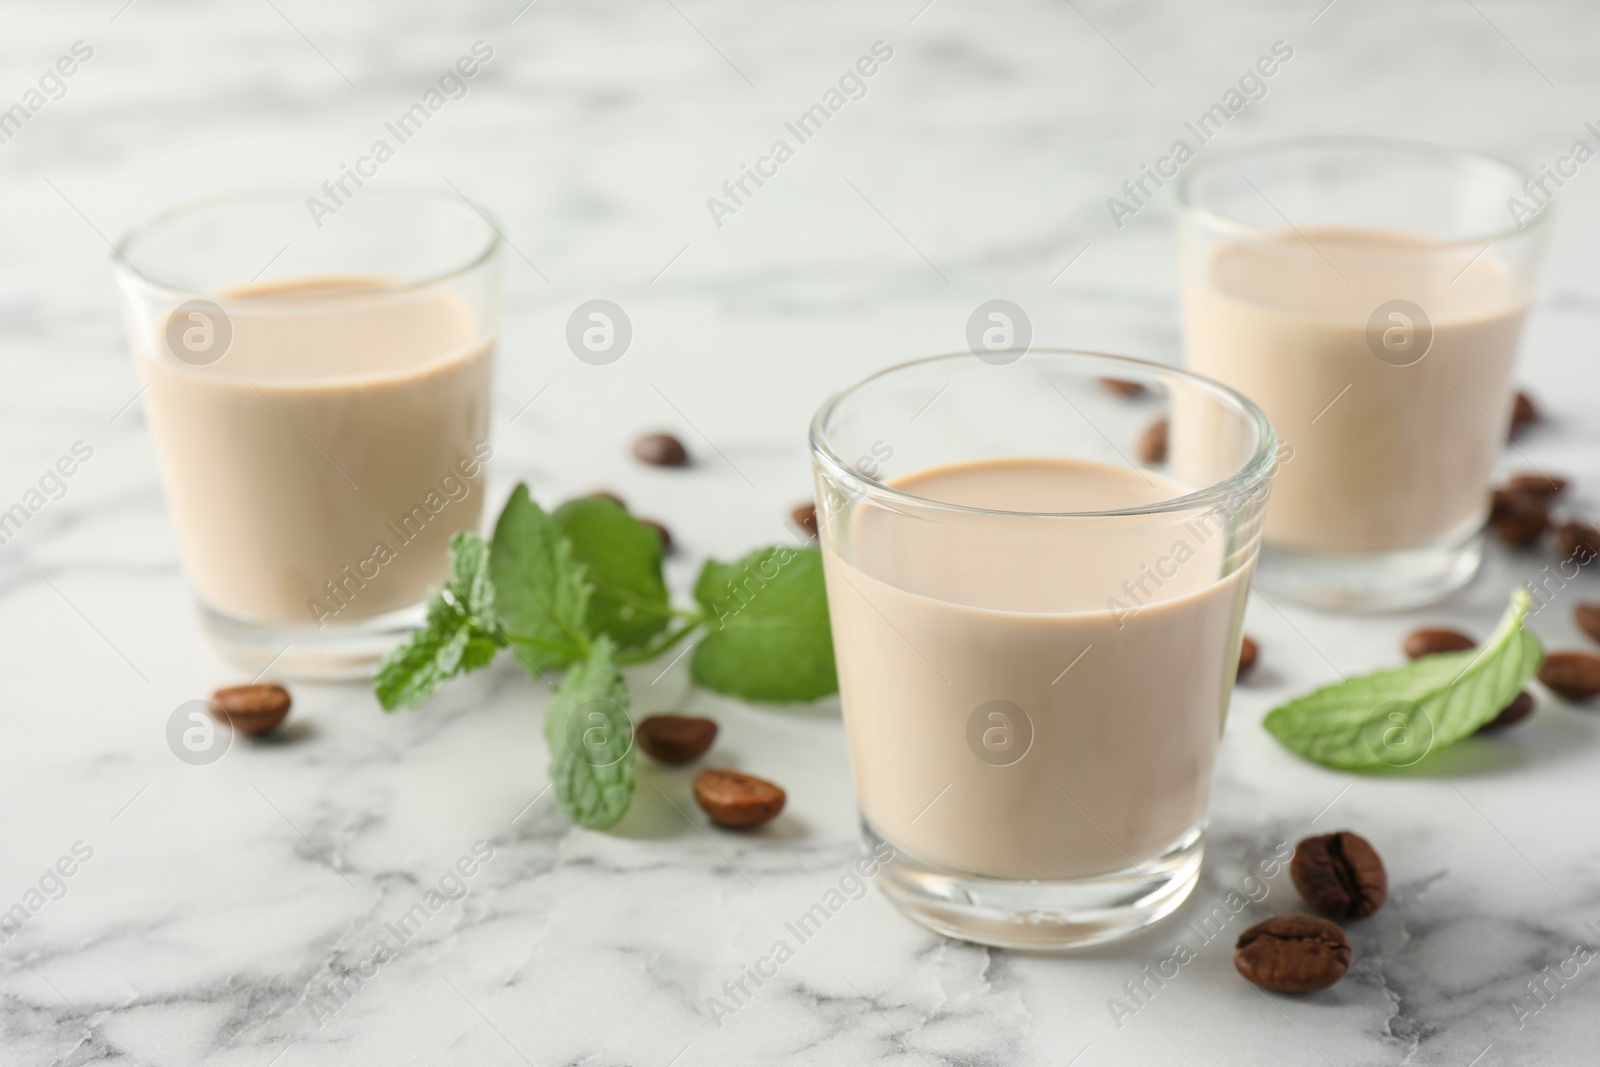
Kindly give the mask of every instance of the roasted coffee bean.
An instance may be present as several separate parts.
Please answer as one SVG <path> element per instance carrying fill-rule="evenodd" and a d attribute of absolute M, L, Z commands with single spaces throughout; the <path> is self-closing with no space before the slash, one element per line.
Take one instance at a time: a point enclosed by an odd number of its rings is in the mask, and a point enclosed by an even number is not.
<path fill-rule="evenodd" d="M 1236 676 L 1236 680 L 1242 680 L 1255 666 L 1259 655 L 1258 643 L 1248 636 L 1243 636 L 1241 643 L 1241 649 Z"/>
<path fill-rule="evenodd" d="M 1548 654 L 1538 673 L 1538 678 L 1546 687 L 1571 701 L 1577 702 L 1586 701 L 1600 693 L 1600 657 L 1582 652 L 1557 652 Z"/>
<path fill-rule="evenodd" d="M 617 494 L 608 490 L 598 489 L 588 493 L 588 497 L 609 500 L 626 510 L 627 510 L 627 503 Z"/>
<path fill-rule="evenodd" d="M 1592 640 L 1600 644 L 1600 604 L 1585 604 L 1579 603 L 1574 610 L 1575 620 L 1580 629 Z"/>
<path fill-rule="evenodd" d="M 678 467 L 687 465 L 689 461 L 688 452 L 680 440 L 670 434 L 662 433 L 654 433 L 639 437 L 632 446 L 633 455 L 644 463 L 657 466 Z"/>
<path fill-rule="evenodd" d="M 1515 396 L 1513 412 L 1509 435 L 1512 440 L 1516 440 L 1527 427 L 1542 420 L 1542 416 L 1529 395 L 1525 392 L 1519 390 Z"/>
<path fill-rule="evenodd" d="M 1100 382 L 1105 388 L 1122 397 L 1131 399 L 1143 396 L 1147 391 L 1146 386 L 1139 382 L 1112 378 L 1101 378 Z"/>
<path fill-rule="evenodd" d="M 670 553 L 674 547 L 674 542 L 668 527 L 656 520 L 645 518 L 639 518 L 635 520 L 641 525 L 654 531 L 660 539 L 664 552 Z"/>
<path fill-rule="evenodd" d="M 1496 535 L 1502 543 L 1515 547 L 1525 547 L 1533 544 L 1549 529 L 1550 519 L 1548 508 L 1542 499 L 1524 494 L 1514 494 L 1510 500 L 1508 512 L 1491 525 Z"/>
<path fill-rule="evenodd" d="M 1319 911 L 1341 919 L 1358 919 L 1370 916 L 1382 906 L 1388 893 L 1386 871 L 1377 853 L 1365 839 L 1349 831 L 1305 838 L 1297 845 L 1290 867 L 1292 881 L 1306 902 Z"/>
<path fill-rule="evenodd" d="M 780 787 L 757 777 L 730 770 L 707 769 L 700 772 L 693 781 L 693 793 L 698 804 L 714 822 L 727 828 L 746 829 L 766 823 L 779 814 L 786 803 L 786 794 Z"/>
<path fill-rule="evenodd" d="M 1511 493 L 1531 495 L 1544 499 L 1553 499 L 1564 493 L 1570 483 L 1565 477 L 1548 475 L 1541 473 L 1526 473 L 1514 476 L 1507 481 L 1503 488 Z"/>
<path fill-rule="evenodd" d="M 1536 707 L 1532 695 L 1523 689 L 1507 708 L 1502 709 L 1496 717 L 1480 727 L 1478 732 L 1494 732 L 1519 722 L 1528 717 Z"/>
<path fill-rule="evenodd" d="M 1476 641 L 1468 635 L 1457 630 L 1445 628 L 1420 628 L 1410 633 L 1403 641 L 1402 649 L 1407 658 L 1413 660 L 1428 655 L 1469 650 L 1476 647 Z"/>
<path fill-rule="evenodd" d="M 1600 530 L 1589 524 L 1577 521 L 1569 521 L 1559 526 L 1556 536 L 1557 545 L 1563 559 L 1576 559 L 1581 566 L 1600 555 Z"/>
<path fill-rule="evenodd" d="M 275 729 L 289 713 L 292 702 L 290 695 L 283 687 L 275 684 L 248 684 L 217 689 L 211 696 L 211 714 L 220 721 L 226 721 L 238 732 L 251 736 L 263 735 Z"/>
<path fill-rule="evenodd" d="M 702 755 L 711 747 L 718 733 L 718 723 L 708 718 L 670 714 L 650 716 L 636 726 L 636 741 L 643 751 L 657 761 L 674 766 L 690 762 Z"/>
<path fill-rule="evenodd" d="M 1351 947 L 1343 930 L 1333 922 L 1310 915 L 1292 914 L 1273 917 L 1244 931 L 1236 943 L 1235 967 L 1242 976 L 1259 987 L 1280 993 L 1308 993 L 1328 988 L 1341 979 L 1348 970 L 1351 959 Z"/>
<path fill-rule="evenodd" d="M 1151 465 L 1165 464 L 1168 452 L 1168 430 L 1169 424 L 1166 418 L 1156 420 L 1149 425 L 1141 437 L 1138 446 L 1139 455 L 1142 461 Z"/>
<path fill-rule="evenodd" d="M 791 512 L 791 521 L 803 528 L 813 537 L 818 536 L 817 510 L 814 503 L 807 503 L 795 506 Z"/>
<path fill-rule="evenodd" d="M 1524 495 L 1503 487 L 1492 489 L 1491 500 L 1491 509 L 1488 521 L 1491 525 L 1497 523 L 1511 514 L 1515 507 Z"/>

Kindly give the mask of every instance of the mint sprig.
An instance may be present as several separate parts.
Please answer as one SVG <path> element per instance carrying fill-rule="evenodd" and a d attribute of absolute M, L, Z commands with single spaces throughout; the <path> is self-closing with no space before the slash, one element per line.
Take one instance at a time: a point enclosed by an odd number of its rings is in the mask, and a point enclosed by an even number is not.
<path fill-rule="evenodd" d="M 1508 705 L 1538 669 L 1544 656 L 1540 643 L 1523 625 L 1532 600 L 1526 589 L 1518 587 L 1493 635 L 1478 649 L 1423 657 L 1405 666 L 1330 685 L 1271 710 L 1263 726 L 1286 747 L 1313 762 L 1340 769 L 1357 771 L 1413 765 L 1432 752 L 1470 736 Z"/>
<path fill-rule="evenodd" d="M 461 531 L 453 536 L 449 547 L 451 576 L 442 590 L 431 590 L 427 602 L 426 627 L 383 659 L 374 678 L 374 692 L 385 711 L 420 706 L 451 677 L 480 668 L 492 660 L 502 643 L 494 631 L 494 592 L 488 576 L 489 548 L 477 534 Z"/>
<path fill-rule="evenodd" d="M 374 691 L 385 710 L 420 706 L 449 679 L 484 665 L 508 645 L 527 672 L 537 677 L 566 670 L 552 695 L 544 723 L 557 802 L 575 823 L 600 830 L 613 826 L 625 814 L 633 793 L 632 725 L 628 718 L 629 695 L 619 667 L 654 659 L 695 634 L 703 635 L 691 662 L 691 676 L 699 685 L 755 703 L 815 700 L 838 691 L 820 553 L 815 547 L 771 546 L 730 565 L 708 560 L 695 586 L 695 610 L 673 608 L 664 582 L 660 537 L 611 500 L 580 497 L 547 514 L 519 483 L 501 512 L 491 542 L 466 532 L 451 541 L 451 578 L 429 594 L 426 625 L 385 659 L 374 680 Z"/>

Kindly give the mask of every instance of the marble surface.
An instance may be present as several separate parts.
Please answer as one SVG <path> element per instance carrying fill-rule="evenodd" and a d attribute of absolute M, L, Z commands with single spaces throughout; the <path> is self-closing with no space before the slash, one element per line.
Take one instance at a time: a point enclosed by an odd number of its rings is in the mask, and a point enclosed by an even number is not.
<path fill-rule="evenodd" d="M 851 903 L 720 1027 L 706 1006 L 838 879 L 854 854 L 855 820 L 837 706 L 775 711 L 655 689 L 651 698 L 716 714 L 725 758 L 783 781 L 791 808 L 763 833 L 735 837 L 706 828 L 680 772 L 645 770 L 635 810 L 615 834 L 574 831 L 550 805 L 539 722 L 545 693 L 501 662 L 410 715 L 384 716 L 361 687 L 303 686 L 290 735 L 194 768 L 174 759 L 163 736 L 172 708 L 238 676 L 204 644 L 182 577 L 108 277 L 106 240 L 173 201 L 245 185 L 319 186 L 478 39 L 495 49 L 482 75 L 384 168 L 381 180 L 456 187 L 495 210 L 509 239 L 492 496 L 527 478 L 546 501 L 605 484 L 671 525 L 683 547 L 670 572 L 681 593 L 706 554 L 728 557 L 778 537 L 790 505 L 810 495 L 804 425 L 827 389 L 892 360 L 962 347 L 965 319 L 980 301 L 1003 296 L 1026 307 L 1040 342 L 1179 358 L 1170 189 L 1116 230 L 1104 202 L 1279 39 L 1295 54 L 1218 142 L 1315 132 L 1370 132 L 1458 143 L 1534 164 L 1555 161 L 1600 113 L 1599 12 L 1574 0 L 1187 4 L 1169 0 L 908 0 L 765 5 L 693 0 L 373 2 L 100 0 L 11 8 L 0 41 L 0 106 L 9 106 L 79 40 L 94 54 L 0 151 L 0 501 L 9 506 L 79 440 L 93 456 L 0 552 L 0 908 L 42 900 L 0 951 L 0 1060 L 8 1064 L 626 1064 L 655 1067 L 731 1064 L 1593 1064 L 1600 1030 L 1592 962 L 1535 1011 L 1526 984 L 1600 939 L 1600 718 L 1546 697 L 1534 721 L 1499 742 L 1473 742 L 1411 776 L 1349 777 L 1297 762 L 1258 725 L 1274 702 L 1337 676 L 1392 663 L 1399 637 L 1423 618 L 1486 630 L 1515 584 L 1549 560 L 1497 552 L 1473 587 L 1430 611 L 1361 620 L 1250 603 L 1247 625 L 1264 649 L 1258 676 L 1236 696 L 1221 755 L 1205 878 L 1183 917 L 1129 943 L 1064 959 L 994 951 L 944 940 L 902 919 L 877 894 Z M 1356 931 L 1353 973 L 1330 993 L 1268 999 L 1232 973 L 1232 934 L 1294 900 L 1282 874 L 1171 980 L 1134 1001 L 1124 990 L 1282 843 L 1345 825 L 1363 830 L 1389 859 L 1391 903 Z M 1506 463 L 1574 475 L 1577 507 L 1600 508 L 1594 328 L 1600 323 L 1600 163 L 1567 184 L 1520 373 L 1551 415 Z M 717 226 L 705 203 L 881 39 L 894 57 L 769 183 Z M 327 991 L 478 842 L 493 855 L 401 950 L 335 1003 Z M 622 303 L 636 328 L 632 351 L 609 368 L 579 363 L 561 341 L 570 309 L 596 296 Z M 704 461 L 684 473 L 643 469 L 626 458 L 630 435 L 655 425 L 681 432 Z M 1588 574 L 1534 623 L 1551 647 L 1578 647 L 1569 605 L 1600 592 Z"/>

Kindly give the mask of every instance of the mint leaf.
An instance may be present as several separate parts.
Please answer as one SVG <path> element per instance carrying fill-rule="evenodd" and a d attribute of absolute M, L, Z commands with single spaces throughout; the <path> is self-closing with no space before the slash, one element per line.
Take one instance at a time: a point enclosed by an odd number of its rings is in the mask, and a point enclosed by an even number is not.
<path fill-rule="evenodd" d="M 488 547 L 476 533 L 458 532 L 450 542 L 451 575 L 443 590 L 430 591 L 425 626 L 383 659 L 374 678 L 374 692 L 385 711 L 420 706 L 450 677 L 480 668 L 492 660 L 501 644 L 493 635 L 493 588 L 488 579 Z"/>
<path fill-rule="evenodd" d="M 506 640 L 513 646 L 525 668 L 532 674 L 560 668 L 585 656 L 589 645 L 585 616 L 591 591 L 583 567 L 574 557 L 571 543 L 532 499 L 525 484 L 517 485 L 498 519 L 489 556 L 489 573 L 494 589 L 495 605 Z"/>
<path fill-rule="evenodd" d="M 709 689 L 751 701 L 770 702 L 810 701 L 832 694 L 838 689 L 820 551 L 815 547 L 798 549 L 778 546 L 757 550 L 732 565 L 708 560 L 697 581 L 693 594 L 708 616 L 709 631 L 696 648 L 691 661 L 691 674 L 695 682 Z"/>
<path fill-rule="evenodd" d="M 671 612 L 668 593 L 662 574 L 662 544 L 659 535 L 636 520 L 615 501 L 598 497 L 585 497 L 566 502 L 550 516 L 556 526 L 570 541 L 575 559 L 583 565 L 593 589 L 585 616 L 588 632 L 610 635 L 621 649 L 641 648 L 668 625 Z"/>
<path fill-rule="evenodd" d="M 545 718 L 545 733 L 550 752 L 550 774 L 559 806 L 575 823 L 593 829 L 607 829 L 616 824 L 628 810 L 634 788 L 633 725 L 627 713 L 629 698 L 627 687 L 616 667 L 613 641 L 603 635 L 594 640 L 588 659 L 573 666 L 553 693 Z"/>
<path fill-rule="evenodd" d="M 1325 687 L 1270 711 L 1263 726 L 1287 748 L 1316 763 L 1347 770 L 1411 766 L 1431 752 L 1469 736 L 1511 702 L 1537 670 L 1543 658 L 1542 646 L 1522 624 L 1532 602 L 1527 590 L 1519 587 L 1491 638 L 1479 649 L 1423 657 L 1405 666 Z"/>

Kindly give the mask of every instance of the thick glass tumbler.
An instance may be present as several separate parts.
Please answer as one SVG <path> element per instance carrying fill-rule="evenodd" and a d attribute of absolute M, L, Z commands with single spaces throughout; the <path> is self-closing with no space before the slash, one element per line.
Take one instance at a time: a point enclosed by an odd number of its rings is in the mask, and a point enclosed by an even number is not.
<path fill-rule="evenodd" d="M 1262 586 L 1318 606 L 1378 610 L 1426 604 L 1468 581 L 1479 567 L 1494 459 L 1507 440 L 1514 399 L 1513 371 L 1546 230 L 1547 200 L 1527 176 L 1507 164 L 1464 151 L 1387 140 L 1337 138 L 1286 141 L 1220 153 L 1192 166 L 1179 191 L 1186 361 L 1191 368 L 1240 390 L 1263 408 L 1286 445 L 1267 524 L 1260 579 Z"/>
<path fill-rule="evenodd" d="M 1087 352 L 1038 351 L 933 357 L 888 369 L 838 393 L 818 412 L 811 429 L 822 546 L 843 710 L 867 849 L 884 863 L 877 882 L 911 917 L 954 937 L 1003 946 L 1055 949 L 1111 940 L 1157 920 L 1181 904 L 1198 877 L 1213 767 L 1237 668 L 1241 622 L 1277 448 L 1272 428 L 1258 409 L 1234 391 L 1168 366 Z"/>
<path fill-rule="evenodd" d="M 421 190 L 360 188 L 332 214 L 310 212 L 302 194 L 285 192 L 250 193 L 181 206 L 133 232 L 119 244 L 113 268 L 183 565 L 210 634 L 225 655 L 242 663 L 300 677 L 361 676 L 417 620 L 427 587 L 445 578 L 449 537 L 479 525 L 489 441 L 491 367 L 499 320 L 499 242 L 496 228 L 460 197 Z"/>

